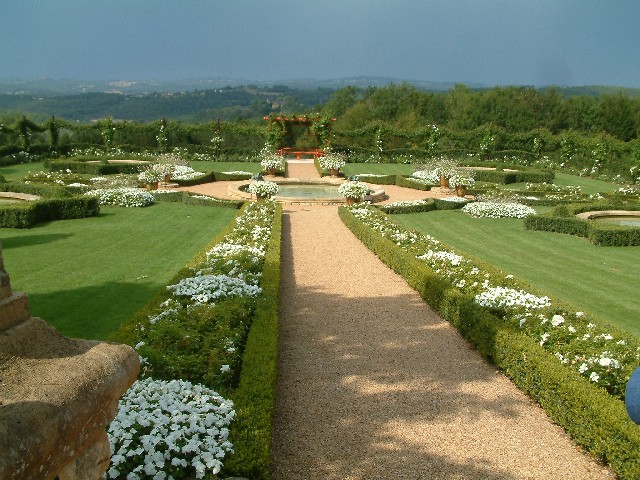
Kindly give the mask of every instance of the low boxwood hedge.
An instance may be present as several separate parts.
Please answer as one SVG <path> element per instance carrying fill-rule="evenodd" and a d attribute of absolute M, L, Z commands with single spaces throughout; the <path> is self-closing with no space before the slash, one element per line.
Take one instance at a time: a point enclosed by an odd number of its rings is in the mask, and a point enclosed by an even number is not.
<path fill-rule="evenodd" d="M 427 191 L 431 189 L 431 185 L 426 185 L 424 182 L 408 176 L 396 175 L 396 185 L 401 187 L 410 188 L 418 190 Z"/>
<path fill-rule="evenodd" d="M 623 402 L 561 364 L 555 356 L 540 346 L 538 342 L 526 336 L 494 314 L 473 302 L 471 297 L 462 293 L 411 254 L 359 221 L 346 207 L 340 207 L 339 213 L 342 220 L 359 239 L 393 270 L 402 275 L 424 300 L 460 331 L 462 335 L 474 344 L 475 348 L 503 371 L 517 385 L 541 405 L 552 419 L 566 430 L 576 442 L 611 467 L 621 479 L 640 479 L 640 429 L 629 419 Z"/>

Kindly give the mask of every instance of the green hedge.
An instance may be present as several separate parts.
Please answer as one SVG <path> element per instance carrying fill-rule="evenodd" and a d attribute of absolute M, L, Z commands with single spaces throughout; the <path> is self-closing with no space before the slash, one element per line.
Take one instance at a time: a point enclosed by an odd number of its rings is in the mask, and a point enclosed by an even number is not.
<path fill-rule="evenodd" d="M 424 182 L 415 179 L 411 177 L 401 176 L 403 175 L 396 175 L 396 185 L 401 187 L 410 188 L 418 190 L 427 191 L 431 189 L 431 186 L 424 184 Z"/>
<path fill-rule="evenodd" d="M 233 181 L 248 180 L 252 178 L 253 174 L 249 173 L 245 174 L 233 174 L 225 172 L 216 172 L 212 172 L 214 181 Z"/>
<path fill-rule="evenodd" d="M 357 174 L 357 178 L 359 181 L 373 184 L 386 185 L 392 185 L 396 184 L 396 174 L 384 175 L 377 175 Z"/>
<path fill-rule="evenodd" d="M 5 228 L 30 228 L 39 223 L 49 221 L 82 218 L 99 215 L 99 206 L 98 199 L 93 197 L 72 197 L 74 198 L 54 199 L 47 199 L 31 202 L 26 202 L 14 205 L 10 205 L 0 208 L 0 227 Z"/>
<path fill-rule="evenodd" d="M 33 195 L 37 195 L 44 198 L 64 198 L 71 197 L 73 194 L 66 187 L 46 185 L 31 184 L 12 182 L 0 183 L 0 191 L 22 193 Z"/>
<path fill-rule="evenodd" d="M 47 161 L 45 165 L 51 172 L 63 170 L 69 170 L 74 173 L 97 175 L 124 174 L 134 174 L 138 173 L 144 168 L 145 164 L 123 163 L 88 163 L 88 161 L 66 160 Z"/>
<path fill-rule="evenodd" d="M 463 294 L 412 255 L 360 222 L 347 208 L 341 207 L 338 212 L 343 221 L 359 239 L 392 269 L 402 275 L 424 300 L 457 328 L 463 336 L 473 343 L 477 350 L 501 369 L 517 385 L 539 403 L 554 421 L 566 429 L 575 441 L 610 466 L 621 479 L 640 479 L 640 430 L 627 416 L 624 403 L 561 364 L 553 354 L 546 351 L 534 340 L 524 335 L 487 310 L 475 304 L 470 296 Z"/>
<path fill-rule="evenodd" d="M 474 177 L 476 180 L 499 184 L 508 184 L 521 182 L 532 183 L 553 183 L 556 174 L 552 171 L 520 170 L 515 171 L 493 170 L 474 170 Z"/>
<path fill-rule="evenodd" d="M 181 186 L 190 186 L 213 182 L 215 181 L 215 177 L 214 172 L 207 172 L 202 175 L 196 178 L 185 180 L 172 179 L 172 182 L 177 184 Z"/>
<path fill-rule="evenodd" d="M 272 233 L 266 257 L 261 284 L 263 291 L 257 301 L 255 317 L 246 344 L 239 386 L 232 397 L 237 416 L 232 425 L 230 437 L 233 441 L 234 454 L 225 462 L 224 471 L 255 480 L 269 478 L 272 429 L 272 422 L 275 405 L 278 347 L 278 324 L 282 223 L 282 205 L 278 204 L 274 220 Z"/>

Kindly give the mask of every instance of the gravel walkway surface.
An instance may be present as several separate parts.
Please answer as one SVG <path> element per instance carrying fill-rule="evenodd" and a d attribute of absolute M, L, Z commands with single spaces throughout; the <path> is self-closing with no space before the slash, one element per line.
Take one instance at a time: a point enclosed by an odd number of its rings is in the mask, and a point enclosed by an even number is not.
<path fill-rule="evenodd" d="M 478 355 L 454 329 L 429 308 L 408 285 L 356 239 L 340 220 L 335 206 L 284 206 L 281 293 L 280 353 L 272 452 L 272 480 L 441 479 L 487 480 L 536 479 L 580 480 L 616 478 L 612 473 L 577 448 L 561 428 L 553 424 L 539 407 Z M 430 194 L 389 185 L 389 201 L 423 198 Z M 191 190 L 225 198 L 227 181 L 187 188 Z"/>

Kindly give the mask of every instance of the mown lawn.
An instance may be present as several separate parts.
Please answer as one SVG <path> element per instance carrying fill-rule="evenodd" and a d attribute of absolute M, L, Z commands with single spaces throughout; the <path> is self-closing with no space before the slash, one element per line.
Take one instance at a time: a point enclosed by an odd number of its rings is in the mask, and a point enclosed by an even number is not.
<path fill-rule="evenodd" d="M 164 288 L 173 276 L 226 226 L 237 213 L 236 209 L 192 206 L 176 203 L 161 203 L 145 208 L 101 207 L 100 217 L 52 222 L 27 230 L 0 228 L 5 266 L 10 276 L 12 289 L 29 294 L 31 314 L 45 319 L 67 336 L 97 339 L 105 339 L 126 319 L 143 306 L 160 289 Z"/>
<path fill-rule="evenodd" d="M 5 166 L 0 166 L 0 175 L 4 176 L 8 180 L 16 180 L 24 177 L 30 172 L 50 171 L 44 167 L 44 162 L 35 162 L 33 163 L 27 163 Z"/>
<path fill-rule="evenodd" d="M 381 174 L 390 175 L 395 174 L 406 175 L 410 175 L 417 169 L 418 165 L 408 164 L 387 164 L 383 163 L 379 164 L 375 163 L 347 163 L 342 170 L 345 175 L 346 176 L 369 173 L 367 174 Z"/>
<path fill-rule="evenodd" d="M 194 170 L 204 172 L 215 171 L 219 172 L 234 171 L 244 171 L 254 173 L 259 173 L 262 169 L 260 162 L 217 162 L 195 161 L 191 161 L 190 164 Z"/>
<path fill-rule="evenodd" d="M 640 303 L 638 299 L 638 288 L 640 284 L 640 246 L 630 247 L 601 247 L 593 245 L 586 239 L 568 235 L 549 232 L 524 230 L 521 219 L 474 219 L 459 211 L 435 211 L 426 213 L 394 215 L 393 219 L 403 225 L 431 235 L 457 250 L 489 263 L 529 283 L 543 293 L 559 298 L 578 309 L 591 313 L 640 337 Z"/>

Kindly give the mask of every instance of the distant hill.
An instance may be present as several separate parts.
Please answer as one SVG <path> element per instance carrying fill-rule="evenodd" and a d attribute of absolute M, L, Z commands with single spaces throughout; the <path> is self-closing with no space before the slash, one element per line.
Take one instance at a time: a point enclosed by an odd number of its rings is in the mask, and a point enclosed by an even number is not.
<path fill-rule="evenodd" d="M 0 113 L 16 113 L 28 115 L 39 121 L 54 115 L 70 120 L 85 122 L 110 116 L 117 120 L 154 121 L 163 118 L 195 122 L 208 121 L 218 119 L 227 121 L 246 120 L 256 120 L 272 112 L 296 112 L 313 111 L 326 102 L 335 90 L 349 86 L 363 88 L 408 83 L 419 89 L 436 93 L 446 93 L 456 84 L 448 82 L 409 81 L 391 77 L 357 76 L 337 79 L 318 80 L 314 79 L 295 79 L 272 82 L 263 81 L 255 82 L 221 78 L 184 80 L 172 82 L 122 80 L 87 82 L 45 79 L 15 80 L 0 79 Z M 574 86 L 570 87 L 537 87 L 541 89 L 554 88 L 565 97 L 578 96 L 596 96 L 621 93 L 633 97 L 640 97 L 640 89 L 625 88 L 612 86 Z M 491 89 L 495 86 L 465 83 L 473 90 Z"/>

